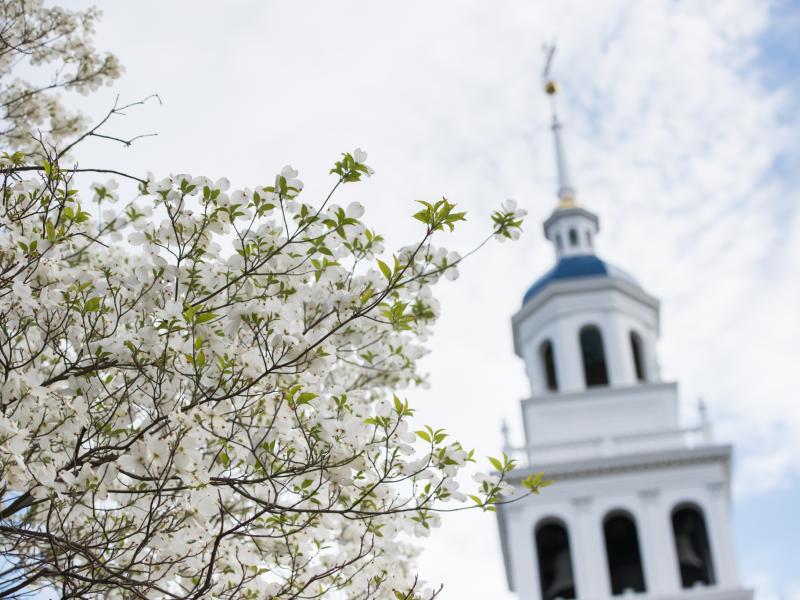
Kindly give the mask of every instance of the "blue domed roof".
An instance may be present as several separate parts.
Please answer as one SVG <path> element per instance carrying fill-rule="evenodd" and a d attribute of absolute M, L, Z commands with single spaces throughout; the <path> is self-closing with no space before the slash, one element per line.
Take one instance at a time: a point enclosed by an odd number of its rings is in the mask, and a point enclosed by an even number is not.
<path fill-rule="evenodd" d="M 527 303 L 548 285 L 552 282 L 585 277 L 607 277 L 611 276 L 621 278 L 639 287 L 638 282 L 625 272 L 593 255 L 578 255 L 574 256 L 562 257 L 554 267 L 533 283 L 524 295 L 523 304 Z"/>

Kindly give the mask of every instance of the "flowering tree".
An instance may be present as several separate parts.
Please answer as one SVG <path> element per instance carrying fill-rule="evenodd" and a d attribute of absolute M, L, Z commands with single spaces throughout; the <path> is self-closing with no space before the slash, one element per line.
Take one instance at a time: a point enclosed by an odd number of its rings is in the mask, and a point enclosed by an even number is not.
<path fill-rule="evenodd" d="M 363 223 L 361 205 L 338 206 L 332 199 L 339 189 L 372 174 L 363 152 L 346 153 L 332 168 L 332 191 L 319 202 L 305 201 L 297 172 L 287 166 L 267 186 L 231 191 L 228 181 L 188 175 L 138 178 L 138 193 L 121 206 L 115 182 L 91 185 L 92 211 L 63 156 L 89 135 L 109 137 L 77 116 L 68 117 L 49 90 L 60 87 L 87 91 L 119 75 L 116 59 L 97 55 L 88 42 L 96 12 L 72 13 L 25 0 L 5 0 L 0 52 L 3 160 L 0 217 L 0 560 L 0 597 L 16 597 L 48 586 L 64 597 L 155 598 L 419 598 L 437 595 L 413 576 L 414 536 L 426 536 L 444 511 L 474 506 L 489 510 L 511 488 L 503 481 L 514 462 L 490 458 L 495 473 L 477 475 L 474 494 L 463 494 L 455 477 L 474 456 L 440 429 L 412 427 L 413 409 L 396 393 L 421 379 L 416 366 L 439 310 L 430 288 L 442 277 L 455 278 L 461 257 L 436 245 L 435 238 L 465 218 L 447 199 L 419 203 L 420 238 L 389 255 L 381 236 Z M 32 63 L 58 62 L 51 86 L 8 81 L 12 68 L 25 57 Z M 491 236 L 517 238 L 523 214 L 511 202 L 494 213 Z M 533 493 L 546 482 L 534 475 L 525 482 Z"/>
<path fill-rule="evenodd" d="M 2 22 L 0 26 L 0 132 L 4 146 L 27 152 L 39 150 L 37 131 L 43 131 L 51 142 L 58 142 L 75 136 L 86 129 L 88 122 L 85 116 L 79 113 L 71 113 L 65 109 L 56 92 L 64 90 L 87 94 L 101 86 L 109 84 L 120 75 L 121 67 L 113 54 L 99 55 L 91 45 L 91 35 L 100 13 L 94 9 L 83 12 L 70 12 L 57 7 L 44 8 L 40 0 L 5 0 L 0 3 Z M 47 78 L 38 83 L 33 83 L 17 78 L 11 79 L 14 68 L 25 62 L 32 66 L 52 65 Z"/>

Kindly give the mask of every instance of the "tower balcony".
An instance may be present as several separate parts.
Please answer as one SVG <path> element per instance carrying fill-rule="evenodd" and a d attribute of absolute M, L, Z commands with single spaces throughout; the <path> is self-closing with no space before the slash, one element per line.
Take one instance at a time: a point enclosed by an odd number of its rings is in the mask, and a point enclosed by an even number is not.
<path fill-rule="evenodd" d="M 507 447 L 507 453 L 526 459 L 533 465 L 540 465 L 677 449 L 688 449 L 711 444 L 709 426 L 703 417 L 697 426 L 684 427 L 679 424 L 677 383 L 652 383 L 620 387 L 598 387 L 572 393 L 548 394 L 523 400 L 522 406 L 526 443 L 520 447 Z"/>
<path fill-rule="evenodd" d="M 585 439 L 506 448 L 506 453 L 513 457 L 526 459 L 529 464 L 539 466 L 550 464 L 600 458 L 609 458 L 631 454 L 643 453 L 669 449 L 696 448 L 711 444 L 710 429 L 706 423 L 696 426 L 653 431 L 645 433 L 599 436 Z"/>

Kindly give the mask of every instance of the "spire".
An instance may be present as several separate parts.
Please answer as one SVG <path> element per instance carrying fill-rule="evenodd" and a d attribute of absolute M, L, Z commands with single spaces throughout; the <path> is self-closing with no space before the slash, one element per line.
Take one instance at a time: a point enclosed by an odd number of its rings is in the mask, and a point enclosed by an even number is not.
<path fill-rule="evenodd" d="M 509 433 L 510 433 L 509 427 L 507 422 L 505 418 L 503 418 L 501 426 L 501 433 L 503 440 L 503 452 L 511 455 L 512 449 Z"/>
<path fill-rule="evenodd" d="M 599 221 L 597 215 L 582 207 L 576 202 L 575 193 L 569 174 L 561 134 L 562 126 L 557 114 L 556 103 L 557 85 L 550 75 L 552 61 L 555 51 L 555 45 L 545 46 L 546 61 L 543 76 L 545 93 L 550 97 L 552 122 L 558 180 L 558 203 L 554 211 L 544 223 L 545 237 L 554 244 L 556 256 L 559 260 L 566 257 L 594 255 L 594 237 L 599 230 Z"/>
<path fill-rule="evenodd" d="M 549 74 L 555 50 L 555 45 L 544 46 L 546 57 L 545 67 L 543 72 L 544 88 L 545 93 L 549 96 L 551 104 L 552 124 L 551 128 L 553 133 L 558 181 L 558 188 L 557 193 L 559 200 L 559 208 L 572 208 L 577 206 L 575 199 L 575 189 L 571 181 L 561 136 L 562 125 L 558 118 L 556 98 L 558 86 Z"/>
<path fill-rule="evenodd" d="M 712 439 L 711 424 L 707 412 L 707 406 L 702 396 L 698 401 L 698 409 L 700 424 L 699 428 L 704 442 L 708 444 L 711 443 Z"/>

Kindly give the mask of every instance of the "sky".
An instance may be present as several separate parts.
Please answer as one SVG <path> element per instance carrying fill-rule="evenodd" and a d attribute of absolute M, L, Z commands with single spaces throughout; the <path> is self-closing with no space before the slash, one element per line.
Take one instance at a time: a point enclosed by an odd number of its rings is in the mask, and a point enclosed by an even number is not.
<path fill-rule="evenodd" d="M 800 326 L 800 143 L 800 3 L 777 0 L 700 0 L 691 2 L 618 0 L 381 2 L 142 1 L 105 3 L 96 46 L 115 52 L 128 70 L 112 89 L 69 101 L 100 118 L 119 93 L 124 103 L 157 93 L 163 103 L 149 102 L 113 125 L 119 136 L 158 132 L 127 149 L 92 141 L 79 156 L 82 166 L 228 177 L 236 188 L 269 183 L 285 163 L 299 169 L 309 197 L 321 197 L 332 183 L 326 171 L 341 152 L 363 147 L 377 173 L 368 182 L 345 188 L 337 202 L 364 201 L 367 221 L 387 237 L 389 247 L 407 243 L 420 233 L 411 216 L 414 200 L 447 197 L 468 211 L 468 222 L 445 243 L 454 250 L 468 251 L 490 230 L 489 213 L 508 197 L 530 212 L 524 235 L 516 244 L 490 244 L 468 261 L 458 281 L 441 283 L 437 292 L 443 312 L 425 362 L 432 386 L 407 393 L 421 422 L 443 427 L 481 454 L 495 454 L 501 445 L 500 421 L 507 418 L 516 443 L 523 442 L 518 402 L 530 392 L 521 361 L 512 352 L 510 320 L 528 286 L 553 263 L 552 249 L 542 236 L 541 223 L 555 206 L 555 175 L 546 101 L 541 91 L 542 43 L 557 41 L 556 73 L 562 88 L 560 100 L 568 158 L 580 201 L 601 216 L 598 254 L 634 275 L 663 304 L 659 359 L 664 379 L 679 382 L 684 423 L 694 424 L 698 397 L 707 401 L 717 441 L 735 443 L 734 523 L 741 576 L 761 600 L 800 598 L 800 577 L 790 564 L 800 532 L 800 411 L 796 380 Z M 494 518 L 469 512 L 451 518 L 426 542 L 419 568 L 426 579 L 445 583 L 442 598 L 507 597 Z M 68 8 L 87 6 L 84 1 L 67 1 Z"/>

